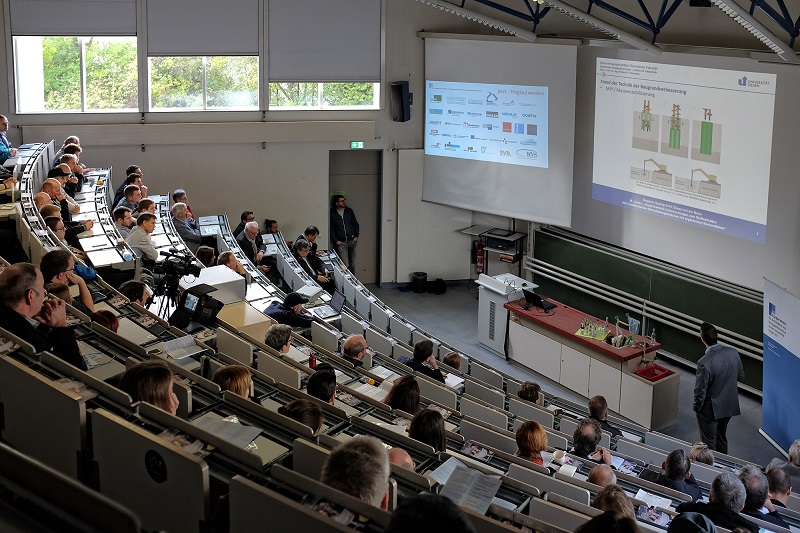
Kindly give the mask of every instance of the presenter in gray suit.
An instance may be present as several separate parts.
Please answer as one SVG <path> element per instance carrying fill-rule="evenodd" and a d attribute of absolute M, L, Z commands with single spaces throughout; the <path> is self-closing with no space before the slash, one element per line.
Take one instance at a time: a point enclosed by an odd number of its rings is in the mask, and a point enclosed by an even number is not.
<path fill-rule="evenodd" d="M 696 413 L 701 439 L 712 450 L 727 454 L 728 446 L 726 433 L 728 424 L 732 416 L 739 415 L 740 411 L 737 382 L 744 380 L 744 372 L 740 356 L 735 349 L 719 345 L 716 327 L 704 322 L 701 326 L 701 339 L 706 348 L 705 354 L 698 361 L 697 366 L 693 408 Z"/>

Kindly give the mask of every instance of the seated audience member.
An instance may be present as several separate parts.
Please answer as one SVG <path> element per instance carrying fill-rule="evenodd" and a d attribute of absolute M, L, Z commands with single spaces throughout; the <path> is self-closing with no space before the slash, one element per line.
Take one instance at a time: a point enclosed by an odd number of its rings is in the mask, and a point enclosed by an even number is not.
<path fill-rule="evenodd" d="M 256 222 L 252 221 L 246 223 L 244 229 L 236 239 L 242 251 L 251 263 L 264 272 L 268 271 L 267 267 L 263 267 L 259 264 L 264 255 L 265 248 L 263 241 L 259 232 L 259 228 Z"/>
<path fill-rule="evenodd" d="M 594 419 L 588 418 L 584 418 L 579 424 L 574 433 L 573 438 L 574 445 L 573 452 L 577 455 L 583 458 L 587 458 L 595 462 L 601 462 L 611 466 L 611 456 L 609 450 L 599 446 L 602 435 L 600 426 Z"/>
<path fill-rule="evenodd" d="M 602 514 L 594 517 L 575 530 L 575 533 L 638 533 L 641 531 L 638 526 L 636 520 L 629 517 L 620 517 L 615 513 L 611 511 L 607 511 Z"/>
<path fill-rule="evenodd" d="M 64 146 L 63 150 L 63 154 L 71 154 L 75 155 L 78 160 L 78 164 L 84 173 L 93 169 L 87 168 L 84 164 L 80 163 L 80 160 L 82 152 L 82 148 L 79 143 L 71 143 Z M 60 160 L 61 155 L 58 159 Z"/>
<path fill-rule="evenodd" d="M 142 199 L 142 195 L 140 187 L 133 185 L 129 185 L 125 188 L 123 199 L 116 204 L 115 209 L 118 207 L 127 207 L 133 212 L 138 212 L 138 204 Z"/>
<path fill-rule="evenodd" d="M 181 238 L 193 254 L 196 251 L 202 240 L 202 236 L 199 228 L 195 222 L 188 219 L 189 215 L 186 204 L 179 202 L 174 204 L 171 210 L 172 214 L 172 221 L 175 228 Z"/>
<path fill-rule="evenodd" d="M 70 249 L 73 254 L 83 261 L 88 263 L 88 257 L 83 250 L 72 245 L 67 242 L 66 237 L 68 229 L 63 221 L 57 208 L 51 205 L 52 206 L 44 206 L 55 208 L 58 214 L 50 216 L 43 217 L 45 225 L 51 230 L 52 230 L 57 239 Z M 75 235 L 80 232 L 76 232 Z"/>
<path fill-rule="evenodd" d="M 729 472 L 724 472 L 713 479 L 708 503 L 700 502 L 683 502 L 676 509 L 677 513 L 696 512 L 704 515 L 712 521 L 716 526 L 732 530 L 738 527 L 742 527 L 753 533 L 759 533 L 759 528 L 740 514 L 745 505 L 746 492 L 743 484 L 736 474 Z"/>
<path fill-rule="evenodd" d="M 429 340 L 421 340 L 414 344 L 413 360 L 408 361 L 406 364 L 411 367 L 414 371 L 418 372 L 430 378 L 445 383 L 445 377 L 442 372 L 438 369 L 438 365 L 436 359 L 433 354 L 433 343 Z"/>
<path fill-rule="evenodd" d="M 461 361 L 461 357 L 457 352 L 453 351 L 454 352 L 450 352 L 443 357 L 442 362 L 443 363 L 456 371 L 460 371 Z"/>
<path fill-rule="evenodd" d="M 141 168 L 137 165 L 131 165 L 126 168 L 126 177 L 117 189 L 111 204 L 112 206 L 116 206 L 124 197 L 124 191 L 127 186 L 133 184 L 140 186 L 141 190 L 142 184 L 141 180 L 142 176 Z M 137 179 L 132 177 L 132 174 L 136 174 L 139 178 L 137 183 Z M 143 189 L 143 196 L 146 196 L 146 189 Z"/>
<path fill-rule="evenodd" d="M 244 231 L 245 225 L 249 222 L 255 221 L 255 217 L 253 211 L 243 211 L 240 217 L 240 223 L 234 228 L 233 232 L 233 236 L 236 238 Z"/>
<path fill-rule="evenodd" d="M 73 214 L 65 194 L 62 189 L 57 179 L 46 179 L 42 185 L 42 192 L 46 193 L 51 199 L 51 203 L 60 207 L 61 215 L 64 220 L 71 222 Z"/>
<path fill-rule="evenodd" d="M 48 350 L 58 357 L 81 369 L 86 370 L 86 364 L 81 354 L 73 330 L 66 325 L 66 307 L 63 301 L 57 298 L 46 299 L 44 279 L 40 270 L 30 263 L 18 263 L 5 268 L 0 275 L 0 326 L 33 346 L 36 352 Z"/>
<path fill-rule="evenodd" d="M 33 196 L 43 220 L 49 217 L 57 217 L 61 219 L 65 227 L 63 239 L 73 247 L 80 247 L 78 235 L 93 227 L 93 221 L 89 219 L 82 221 L 65 221 L 62 217 L 62 212 L 59 206 L 54 205 L 49 202 L 49 196 L 44 193 L 39 193 Z M 44 199 L 48 199 L 47 203 L 40 205 L 38 200 Z M 45 195 L 43 198 L 39 195 Z"/>
<path fill-rule="evenodd" d="M 277 412 L 311 428 L 314 434 L 318 434 L 322 428 L 323 424 L 323 416 L 321 411 L 317 404 L 309 400 L 303 399 L 298 399 L 281 406 Z"/>
<path fill-rule="evenodd" d="M 306 393 L 311 396 L 329 404 L 335 405 L 336 381 L 336 377 L 335 372 L 331 366 L 321 368 L 323 364 L 318 364 L 317 370 L 309 377 L 306 386 Z"/>
<path fill-rule="evenodd" d="M 188 213 L 188 220 L 194 222 L 195 218 L 191 209 L 188 203 L 188 199 L 185 190 L 181 189 L 176 189 L 172 196 L 173 203 L 185 203 Z"/>
<path fill-rule="evenodd" d="M 102 310 L 92 313 L 90 316 L 91 321 L 96 323 L 115 333 L 117 333 L 119 326 L 119 319 L 114 313 L 108 310 Z"/>
<path fill-rule="evenodd" d="M 80 207 L 73 197 L 76 192 L 73 187 L 68 187 L 68 178 L 71 178 L 71 174 L 68 170 L 64 169 L 65 165 L 59 165 L 49 171 L 47 177 L 58 182 L 66 200 L 71 214 L 76 214 L 80 212 Z"/>
<path fill-rule="evenodd" d="M 783 460 L 782 458 L 773 458 L 767 467 L 767 471 L 775 468 L 779 468 L 785 471 L 791 478 L 791 486 L 796 488 L 800 486 L 800 439 L 796 439 L 790 446 L 788 450 L 788 462 Z"/>
<path fill-rule="evenodd" d="M 772 506 L 768 499 L 769 495 L 769 489 L 768 480 L 760 468 L 753 465 L 747 465 L 740 472 L 739 477 L 744 486 L 746 495 L 745 502 L 742 514 L 756 518 L 779 526 L 788 529 L 788 525 L 774 509 L 770 510 L 766 505 Z"/>
<path fill-rule="evenodd" d="M 541 405 L 541 387 L 537 383 L 530 381 L 525 381 L 520 387 L 517 394 L 519 398 L 533 403 L 537 405 Z"/>
<path fill-rule="evenodd" d="M 286 324 L 293 327 L 300 327 L 305 328 L 309 327 L 314 320 L 312 316 L 302 313 L 304 303 L 309 302 L 306 297 L 296 292 L 291 292 L 284 297 L 284 302 L 274 301 L 265 309 L 264 314 L 272 318 L 280 324 Z"/>
<path fill-rule="evenodd" d="M 218 385 L 222 391 L 229 391 L 243 398 L 248 398 L 251 396 L 252 380 L 251 372 L 246 366 L 233 364 L 224 367 L 218 370 L 214 375 L 212 381 Z"/>
<path fill-rule="evenodd" d="M 713 452 L 709 449 L 707 444 L 703 442 L 699 442 L 693 444 L 689 452 L 689 459 L 694 462 L 706 464 L 712 466 L 714 465 L 714 457 Z"/>
<path fill-rule="evenodd" d="M 120 381 L 119 388 L 130 395 L 133 402 L 147 402 L 168 412 L 175 415 L 179 405 L 179 401 L 173 390 L 173 374 L 165 362 L 158 360 L 150 360 L 135 365 L 126 370 Z"/>
<path fill-rule="evenodd" d="M 156 203 L 151 199 L 147 198 L 143 198 L 139 203 L 137 212 L 135 214 L 137 215 L 143 213 L 150 213 L 154 215 L 158 215 L 158 207 Z"/>
<path fill-rule="evenodd" d="M 83 174 L 83 170 L 78 163 L 78 158 L 72 154 L 64 154 L 60 160 L 60 164 L 54 168 L 61 168 L 70 174 L 66 179 L 65 187 L 67 193 L 74 197 L 75 194 L 82 191 L 82 187 L 86 180 Z"/>
<path fill-rule="evenodd" d="M 68 136 L 62 144 L 58 151 L 56 152 L 55 157 L 52 163 L 52 167 L 58 164 L 61 156 L 65 153 L 64 150 L 66 146 L 73 144 L 80 146 L 80 139 L 76 136 Z"/>
<path fill-rule="evenodd" d="M 640 477 L 647 480 L 689 495 L 695 501 L 699 501 L 702 497 L 699 485 L 690 471 L 691 462 L 683 449 L 677 449 L 668 454 L 666 460 L 662 465 L 663 473 L 657 473 L 645 468 L 641 473 Z"/>
<path fill-rule="evenodd" d="M 786 507 L 786 504 L 792 492 L 791 480 L 788 474 L 784 471 L 778 468 L 767 471 L 767 477 L 768 481 L 770 502 L 773 506 L 773 508 Z"/>
<path fill-rule="evenodd" d="M 206 267 L 210 267 L 215 265 L 216 259 L 213 248 L 209 246 L 202 245 L 198 247 L 195 253 L 196 258 Z"/>
<path fill-rule="evenodd" d="M 295 242 L 302 240 L 308 241 L 310 246 L 311 252 L 315 256 L 320 254 L 316 240 L 319 235 L 319 229 L 315 226 L 308 226 L 304 231 L 303 235 L 298 236 L 295 240 Z"/>
<path fill-rule="evenodd" d="M 606 400 L 603 396 L 597 395 L 590 399 L 588 406 L 591 418 L 595 420 L 600 424 L 601 430 L 611 433 L 611 437 L 618 437 L 622 436 L 622 432 L 607 422 L 608 410 L 608 405 Z"/>
<path fill-rule="evenodd" d="M 437 452 L 442 452 L 446 450 L 446 440 L 444 430 L 444 420 L 441 414 L 436 411 L 425 409 L 414 416 L 408 431 L 409 437 L 429 445 Z"/>
<path fill-rule="evenodd" d="M 598 464 L 592 468 L 587 477 L 587 481 L 601 487 L 605 487 L 609 485 L 615 485 L 617 481 L 616 475 L 611 467 L 605 464 Z"/>
<path fill-rule="evenodd" d="M 420 390 L 416 379 L 412 375 L 407 375 L 396 379 L 386 397 L 384 398 L 383 403 L 390 406 L 393 409 L 403 411 L 414 416 L 419 411 L 420 395 Z"/>
<path fill-rule="evenodd" d="M 113 214 L 115 225 L 117 231 L 123 239 L 127 238 L 131 232 L 132 228 L 136 226 L 136 219 L 133 218 L 130 208 L 123 206 L 114 209 Z"/>
<path fill-rule="evenodd" d="M 9 125 L 9 122 L 6 116 L 0 114 L 0 164 L 4 163 L 8 159 L 17 155 L 17 149 L 14 148 L 7 137 L 7 133 Z"/>
<path fill-rule="evenodd" d="M 373 437 L 358 435 L 334 449 L 327 458 L 323 466 L 321 477 L 321 482 L 326 485 L 357 498 L 362 501 L 385 510 L 388 506 L 388 481 L 390 473 L 390 467 L 387 450 L 379 440 Z"/>
<path fill-rule="evenodd" d="M 631 501 L 623 489 L 614 483 L 613 485 L 606 486 L 597 494 L 592 505 L 596 508 L 606 512 L 612 512 L 618 518 L 628 517 L 634 520 L 636 519 L 634 508 Z"/>
<path fill-rule="evenodd" d="M 475 529 L 469 517 L 459 507 L 446 497 L 430 493 L 422 493 L 406 501 L 398 506 L 392 514 L 391 519 L 384 533 L 446 533 L 450 532 L 469 533 L 475 533 Z"/>
<path fill-rule="evenodd" d="M 271 219 L 265 219 L 264 223 L 265 233 L 267 234 L 271 234 L 275 235 L 279 233 L 278 221 Z"/>
<path fill-rule="evenodd" d="M 143 265 L 148 268 L 152 268 L 158 257 L 158 252 L 153 245 L 151 241 L 151 235 L 155 229 L 156 221 L 156 216 L 148 213 L 144 213 L 139 215 L 136 222 L 136 227 L 132 229 L 125 241 L 138 257 L 142 259 Z"/>
<path fill-rule="evenodd" d="M 543 460 L 540 453 L 546 449 L 548 440 L 547 435 L 541 425 L 535 421 L 525 421 L 519 428 L 516 433 L 516 441 L 518 449 L 515 455 L 527 459 L 540 466 L 544 466 Z"/>
<path fill-rule="evenodd" d="M 64 301 L 66 303 L 72 303 L 72 298 L 71 293 L 69 287 L 66 283 L 51 283 L 45 283 L 45 291 L 49 294 Z"/>
<path fill-rule="evenodd" d="M 677 515 L 670 523 L 667 530 L 668 533 L 717 533 L 717 527 L 708 518 L 701 514 L 692 512 L 688 512 Z M 746 529 L 741 533 L 747 533 Z"/>
<path fill-rule="evenodd" d="M 217 259 L 217 265 L 223 265 L 243 276 L 246 277 L 246 272 L 243 265 L 237 259 L 233 252 L 229 251 L 225 251 L 220 253 Z"/>
<path fill-rule="evenodd" d="M 342 348 L 342 357 L 347 361 L 353 364 L 357 368 L 363 366 L 363 359 L 366 355 L 367 343 L 365 339 L 362 335 L 350 335 L 345 341 Z"/>
<path fill-rule="evenodd" d="M 284 324 L 273 324 L 266 333 L 264 341 L 266 345 L 278 352 L 280 354 L 287 354 L 291 345 L 291 326 Z"/>
<path fill-rule="evenodd" d="M 75 299 L 70 301 L 69 303 L 86 314 L 91 314 L 94 310 L 94 303 L 90 292 L 84 280 L 74 272 L 75 263 L 71 253 L 65 250 L 54 250 L 45 254 L 42 258 L 40 263 L 40 267 L 45 283 L 63 283 L 68 285 L 72 284 L 77 286 L 79 291 L 79 296 Z"/>
<path fill-rule="evenodd" d="M 150 295 L 147 285 L 140 281 L 130 280 L 123 283 L 117 290 L 130 301 L 144 307 Z"/>
<path fill-rule="evenodd" d="M 310 243 L 304 239 L 296 241 L 293 248 L 293 255 L 307 275 L 313 279 L 329 294 L 333 294 L 334 290 L 334 283 L 328 278 L 329 272 L 325 267 L 319 257 L 311 253 Z"/>
<path fill-rule="evenodd" d="M 415 471 L 415 466 L 413 460 L 406 450 L 398 447 L 392 447 L 388 452 L 389 460 L 391 464 L 408 470 Z"/>

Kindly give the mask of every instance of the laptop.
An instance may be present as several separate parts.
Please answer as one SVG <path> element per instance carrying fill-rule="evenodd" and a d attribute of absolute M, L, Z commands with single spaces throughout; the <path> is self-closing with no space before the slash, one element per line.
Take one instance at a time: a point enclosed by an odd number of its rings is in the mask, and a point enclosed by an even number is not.
<path fill-rule="evenodd" d="M 523 294 L 524 294 L 527 305 L 526 309 L 530 308 L 530 306 L 534 306 L 543 310 L 546 312 L 556 307 L 556 305 L 551 303 L 544 300 L 538 295 L 530 291 L 523 289 Z"/>
<path fill-rule="evenodd" d="M 345 302 L 345 297 L 343 293 L 337 290 L 335 290 L 330 303 L 321 306 L 315 307 L 310 310 L 314 315 L 320 319 L 325 319 L 340 314 Z"/>

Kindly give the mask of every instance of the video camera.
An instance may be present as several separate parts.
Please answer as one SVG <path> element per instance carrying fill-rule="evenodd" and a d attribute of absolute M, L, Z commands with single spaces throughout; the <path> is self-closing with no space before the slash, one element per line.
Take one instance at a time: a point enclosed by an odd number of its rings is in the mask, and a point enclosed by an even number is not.
<path fill-rule="evenodd" d="M 157 274 L 162 274 L 165 276 L 172 276 L 179 278 L 188 275 L 199 276 L 201 272 L 201 267 L 195 263 L 193 256 L 187 252 L 178 250 L 173 248 L 166 251 L 161 251 L 160 255 L 167 258 L 156 264 L 154 271 Z"/>

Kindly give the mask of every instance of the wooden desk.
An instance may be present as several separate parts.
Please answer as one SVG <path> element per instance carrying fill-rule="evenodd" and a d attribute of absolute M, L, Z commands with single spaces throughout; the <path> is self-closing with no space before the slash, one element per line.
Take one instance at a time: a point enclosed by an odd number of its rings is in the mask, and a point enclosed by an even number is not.
<path fill-rule="evenodd" d="M 640 424 L 652 429 L 664 428 L 676 422 L 680 375 L 673 372 L 653 383 L 635 374 L 645 353 L 655 352 L 661 346 L 657 343 L 642 349 L 643 337 L 636 335 L 632 346 L 617 348 L 602 341 L 577 335 L 581 321 L 589 315 L 558 302 L 553 301 L 557 306 L 548 315 L 536 308 L 522 309 L 523 299 L 505 304 L 506 309 L 510 310 L 507 352 L 509 358 L 587 398 L 602 394 L 606 399 L 610 409 Z"/>

